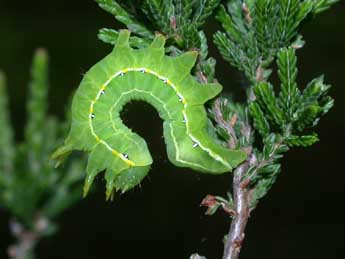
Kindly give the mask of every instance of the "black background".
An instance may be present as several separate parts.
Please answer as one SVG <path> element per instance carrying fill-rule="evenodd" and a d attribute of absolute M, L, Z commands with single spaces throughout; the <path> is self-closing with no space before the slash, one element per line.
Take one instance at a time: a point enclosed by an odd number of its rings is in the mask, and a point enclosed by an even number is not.
<path fill-rule="evenodd" d="M 105 202 L 103 194 L 104 182 L 99 178 L 97 191 L 63 214 L 59 220 L 61 230 L 53 237 L 42 241 L 37 247 L 38 259 L 77 258 L 118 258 L 122 259 L 141 258 L 187 258 L 192 252 L 198 252 L 211 259 L 220 258 L 222 253 L 221 239 L 228 229 L 229 221 L 221 211 L 212 217 L 204 216 L 204 209 L 199 207 L 199 203 L 206 194 L 224 195 L 230 186 L 231 175 L 216 176 L 200 175 L 189 170 L 174 167 L 168 162 L 162 135 L 162 124 L 154 109 L 142 102 L 125 106 L 124 121 L 147 140 L 155 162 L 149 176 L 144 181 L 141 186 L 125 195 L 118 195 L 114 202 Z M 295 149 L 289 153 L 283 163 L 283 172 L 268 196 L 261 202 L 250 219 L 241 258 L 344 258 L 345 235 L 344 212 L 344 173 L 342 168 L 344 128 L 345 18 L 345 3 L 343 2 L 304 26 L 303 32 L 307 45 L 298 52 L 299 64 L 299 81 L 302 85 L 323 72 L 326 76 L 326 81 L 334 85 L 331 94 L 336 98 L 336 106 L 321 122 L 318 131 L 322 141 L 308 149 Z M 50 112 L 62 118 L 68 97 L 77 86 L 84 72 L 110 51 L 112 47 L 97 40 L 97 29 L 104 27 L 118 27 L 111 16 L 100 10 L 92 0 L 76 0 L 24 1 L 0 0 L 0 67 L 7 73 L 10 93 L 12 120 L 16 130 L 16 138 L 21 141 L 25 117 L 25 104 L 31 57 L 34 49 L 42 46 L 48 49 L 51 59 L 51 69 Z M 216 50 L 212 49 L 210 53 L 218 59 L 217 76 L 226 91 L 241 93 L 241 77 L 226 63 L 222 62 Z M 12 241 L 7 226 L 8 214 L 0 211 L 0 258 L 6 258 L 5 249 Z M 209 36 L 216 30 L 217 25 L 211 20 L 206 29 Z"/>

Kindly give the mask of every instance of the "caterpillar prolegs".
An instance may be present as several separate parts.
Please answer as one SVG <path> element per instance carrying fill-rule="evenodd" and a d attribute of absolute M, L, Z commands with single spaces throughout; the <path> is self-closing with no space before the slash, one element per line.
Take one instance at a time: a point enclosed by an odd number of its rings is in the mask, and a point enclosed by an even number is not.
<path fill-rule="evenodd" d="M 166 56 L 164 51 L 165 39 L 162 35 L 157 35 L 149 47 L 142 49 L 132 49 L 129 45 L 130 31 L 122 30 L 119 34 L 114 50 L 102 60 L 93 66 L 85 75 L 73 99 L 72 106 L 72 123 L 69 135 L 66 139 L 64 145 L 53 154 L 53 159 L 62 159 L 73 150 L 80 150 L 90 152 L 84 189 L 84 194 L 87 193 L 96 175 L 105 169 L 106 191 L 108 199 L 114 189 L 124 192 L 138 184 L 147 174 L 152 163 L 152 159 L 145 140 L 124 125 L 120 117 L 120 113 L 124 105 L 131 100 L 142 100 L 152 105 L 158 112 L 163 121 L 164 136 L 169 160 L 175 165 L 181 167 L 188 167 L 197 171 L 214 174 L 218 174 L 230 171 L 246 159 L 246 154 L 239 150 L 226 149 L 215 142 L 208 134 L 206 129 L 207 119 L 204 103 L 219 94 L 222 88 L 220 84 L 199 84 L 190 73 L 196 61 L 197 53 L 193 51 L 188 52 L 176 57 Z"/>

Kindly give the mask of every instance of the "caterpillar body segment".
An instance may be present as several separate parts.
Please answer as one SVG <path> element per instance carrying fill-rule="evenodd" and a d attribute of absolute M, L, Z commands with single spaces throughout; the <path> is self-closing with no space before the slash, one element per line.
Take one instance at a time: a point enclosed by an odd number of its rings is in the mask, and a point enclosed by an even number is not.
<path fill-rule="evenodd" d="M 156 36 L 150 47 L 143 49 L 132 49 L 129 45 L 129 31 L 124 30 L 119 33 L 118 41 L 113 51 L 89 70 L 84 77 L 73 99 L 72 108 L 72 123 L 69 135 L 66 139 L 64 145 L 53 154 L 53 158 L 57 159 L 62 158 L 73 150 L 82 150 L 89 153 L 84 193 L 87 193 L 96 175 L 104 169 L 107 186 L 107 198 L 111 197 L 113 190 L 127 191 L 139 183 L 147 174 L 152 163 L 152 159 L 145 140 L 122 123 L 120 113 L 124 105 L 132 100 L 141 100 L 149 103 L 157 110 L 164 124 L 163 131 L 169 159 L 175 166 L 186 167 L 205 173 L 218 174 L 228 172 L 246 159 L 246 154 L 239 150 L 230 150 L 216 144 L 206 131 L 207 119 L 204 103 L 219 94 L 222 88 L 220 84 L 200 84 L 191 76 L 190 72 L 196 61 L 197 52 L 189 52 L 177 57 L 165 56 L 164 49 L 165 38 L 160 35 Z"/>

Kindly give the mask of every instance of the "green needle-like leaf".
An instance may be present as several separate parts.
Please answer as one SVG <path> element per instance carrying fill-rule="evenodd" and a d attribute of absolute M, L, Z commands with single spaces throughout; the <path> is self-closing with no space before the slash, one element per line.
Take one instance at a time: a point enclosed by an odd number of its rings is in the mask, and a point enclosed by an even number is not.
<path fill-rule="evenodd" d="M 338 0 L 312 0 L 313 4 L 313 13 L 316 14 L 320 13 L 328 9 L 334 4 L 340 1 Z"/>
<path fill-rule="evenodd" d="M 100 7 L 111 14 L 119 21 L 127 26 L 132 32 L 145 38 L 149 38 L 150 39 L 154 37 L 154 34 L 143 25 L 140 23 L 130 14 L 123 8 L 114 0 L 96 0 Z"/>
<path fill-rule="evenodd" d="M 290 120 L 291 117 L 296 110 L 299 103 L 300 92 L 297 86 L 296 80 L 297 76 L 297 60 L 294 49 L 289 48 L 287 49 L 282 49 L 278 54 L 278 62 L 277 60 L 278 68 L 278 73 L 281 83 L 281 90 L 279 98 L 279 102 L 281 107 L 284 111 L 286 115 L 286 120 Z"/>
<path fill-rule="evenodd" d="M 203 31 L 199 31 L 200 45 L 200 55 L 202 59 L 206 59 L 208 55 L 208 45 L 206 36 L 204 32 Z"/>
<path fill-rule="evenodd" d="M 270 132 L 270 128 L 269 124 L 266 119 L 264 114 L 259 105 L 255 102 L 252 102 L 249 107 L 250 113 L 254 120 L 254 126 L 257 131 L 264 137 L 266 137 Z"/>
<path fill-rule="evenodd" d="M 197 6 L 197 8 L 193 17 L 193 22 L 197 25 L 195 26 L 199 27 L 204 24 L 206 20 L 213 12 L 216 7 L 220 4 L 220 0 L 199 0 Z"/>
<path fill-rule="evenodd" d="M 300 0 L 282 0 L 278 2 L 280 2 L 279 17 L 279 21 L 277 34 L 280 35 L 280 46 L 286 46 L 297 34 L 297 29 L 301 23 L 305 18 L 312 10 L 313 5 L 311 1 L 309 0 L 301 2 Z"/>
<path fill-rule="evenodd" d="M 0 132 L 0 183 L 3 179 L 4 182 L 6 176 L 10 176 L 12 172 L 15 153 L 15 147 L 13 139 L 13 130 L 11 124 L 9 111 L 8 106 L 8 102 L 6 88 L 6 81 L 5 76 L 0 70 L 0 119 L 1 123 Z"/>
<path fill-rule="evenodd" d="M 258 42 L 260 50 L 262 51 L 264 58 L 268 58 L 272 51 L 274 51 L 278 44 L 275 38 L 275 33 L 278 22 L 278 15 L 277 17 L 278 5 L 274 5 L 274 1 L 270 0 L 256 0 L 255 3 L 255 13 L 253 25 Z"/>
<path fill-rule="evenodd" d="M 255 86 L 254 88 L 254 92 L 256 96 L 261 109 L 267 113 L 271 121 L 272 122 L 276 124 L 277 126 L 281 126 L 284 125 L 284 117 L 283 113 L 280 109 L 277 102 L 277 99 L 274 92 L 273 87 L 270 83 L 262 82 Z"/>
<path fill-rule="evenodd" d="M 298 131 L 303 131 L 307 127 L 311 127 L 315 126 L 318 122 L 320 117 L 328 112 L 334 103 L 333 99 L 327 95 L 329 91 L 331 86 L 324 84 L 322 75 L 309 83 L 303 92 L 298 105 L 298 108 L 294 114 L 293 117 Z"/>
<path fill-rule="evenodd" d="M 144 0 L 144 10 L 148 18 L 149 19 L 154 22 L 159 29 L 163 32 L 167 34 L 171 33 L 173 29 L 171 25 L 171 23 L 175 13 L 175 8 L 172 0 Z"/>
<path fill-rule="evenodd" d="M 297 136 L 293 135 L 286 139 L 286 143 L 290 146 L 297 146 L 306 147 L 310 146 L 319 141 L 317 134 L 311 134 L 313 135 L 301 136 Z"/>
<path fill-rule="evenodd" d="M 29 155 L 32 162 L 30 164 L 32 168 L 31 169 L 38 172 L 40 169 L 39 164 L 39 160 L 41 160 L 42 149 L 45 140 L 41 130 L 45 127 L 46 120 L 47 104 L 48 80 L 48 58 L 46 52 L 42 49 L 38 49 L 34 55 L 32 66 L 31 75 L 32 79 L 29 88 L 29 97 L 27 103 L 27 124 L 25 130 L 25 137 L 27 148 L 31 149 L 30 150 Z"/>
<path fill-rule="evenodd" d="M 221 5 L 217 14 L 216 18 L 221 24 L 224 29 L 230 38 L 236 42 L 240 42 L 241 38 L 241 32 L 239 31 L 238 30 L 236 26 L 233 22 L 231 17 L 230 16 L 226 11 L 224 6 L 222 5 Z"/>

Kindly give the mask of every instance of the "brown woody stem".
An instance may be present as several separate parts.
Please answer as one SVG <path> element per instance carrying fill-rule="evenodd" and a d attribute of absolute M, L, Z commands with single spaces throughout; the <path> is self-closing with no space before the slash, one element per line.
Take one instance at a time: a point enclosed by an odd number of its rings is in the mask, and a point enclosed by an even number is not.
<path fill-rule="evenodd" d="M 247 186 L 247 185 L 243 180 L 243 176 L 247 171 L 249 167 L 249 160 L 241 165 L 234 171 L 233 180 L 233 191 L 234 207 L 235 213 L 232 219 L 230 228 L 225 245 L 224 250 L 223 259 L 238 259 L 242 245 L 245 235 L 245 229 L 249 218 L 250 212 L 249 199 L 250 195 L 250 191 Z"/>

